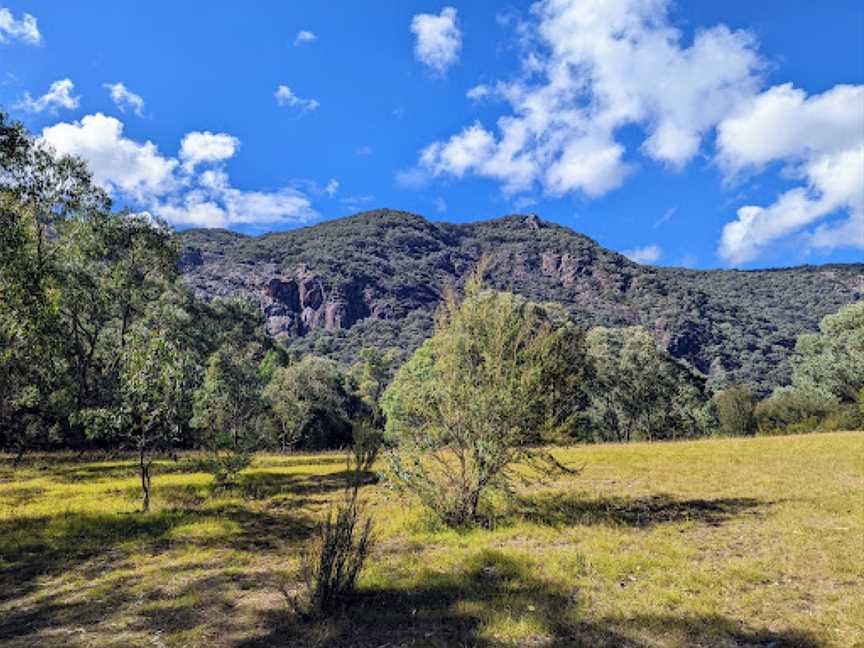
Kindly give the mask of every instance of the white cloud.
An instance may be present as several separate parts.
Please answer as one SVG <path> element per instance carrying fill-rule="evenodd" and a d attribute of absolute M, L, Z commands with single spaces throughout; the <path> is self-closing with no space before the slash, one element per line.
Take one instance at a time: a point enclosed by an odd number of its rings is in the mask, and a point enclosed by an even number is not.
<path fill-rule="evenodd" d="M 144 101 L 142 97 L 130 91 L 122 82 L 113 84 L 104 84 L 104 87 L 109 90 L 111 98 L 117 107 L 121 112 L 125 112 L 126 108 L 131 109 L 138 117 L 144 117 Z"/>
<path fill-rule="evenodd" d="M 657 262 L 662 256 L 662 249 L 658 246 L 653 244 L 637 248 L 622 251 L 622 253 L 632 261 L 642 264 L 652 264 Z"/>
<path fill-rule="evenodd" d="M 21 19 L 16 20 L 10 10 L 5 8 L 0 8 L 0 43 L 18 40 L 26 44 L 35 45 L 41 43 L 41 35 L 38 29 L 37 19 L 26 12 Z"/>
<path fill-rule="evenodd" d="M 355 152 L 357 156 L 366 157 L 372 155 L 373 151 L 372 147 L 368 145 L 365 145 L 358 148 Z"/>
<path fill-rule="evenodd" d="M 328 196 L 332 198 L 337 192 L 340 186 L 339 181 L 335 179 L 331 179 L 326 186 L 324 191 Z"/>
<path fill-rule="evenodd" d="M 298 33 L 294 41 L 294 46 L 298 46 L 305 43 L 309 43 L 313 42 L 317 40 L 317 36 L 313 32 L 305 30 L 298 31 Z"/>
<path fill-rule="evenodd" d="M 71 123 L 61 123 L 45 128 L 41 138 L 59 152 L 80 157 L 87 161 L 95 181 L 113 192 L 118 192 L 143 201 L 147 196 L 160 195 L 171 190 L 175 183 L 174 171 L 178 164 L 176 160 L 162 156 L 152 142 L 139 143 L 123 136 L 123 124 L 115 118 L 96 113 Z"/>
<path fill-rule="evenodd" d="M 544 0 L 534 5 L 534 22 L 520 26 L 525 74 L 510 82 L 496 84 L 496 93 L 508 102 L 511 111 L 499 118 L 495 133 L 478 123 L 445 141 L 432 144 L 421 152 L 420 163 L 437 175 L 447 173 L 459 176 L 469 172 L 503 182 L 505 192 L 526 191 L 537 183 L 554 196 L 577 192 L 596 197 L 620 186 L 632 170 L 623 145 L 616 141 L 616 131 L 627 125 L 639 125 L 646 134 L 641 149 L 647 157 L 678 168 L 697 155 L 704 137 L 735 105 L 758 88 L 760 63 L 752 36 L 746 32 L 733 32 L 723 25 L 697 33 L 691 44 L 682 43 L 682 35 L 666 17 L 667 0 Z M 452 164 L 455 152 L 463 152 L 458 164 Z"/>
<path fill-rule="evenodd" d="M 412 168 L 398 170 L 395 174 L 395 181 L 396 185 L 403 189 L 410 189 L 414 190 L 426 187 L 431 182 L 431 174 L 427 171 L 417 166 Z"/>
<path fill-rule="evenodd" d="M 666 210 L 653 224 L 653 228 L 656 228 L 667 222 L 673 218 L 677 211 L 677 207 L 671 207 Z"/>
<path fill-rule="evenodd" d="M 42 139 L 60 153 L 80 156 L 87 161 L 96 182 L 118 197 L 130 202 L 136 207 L 163 218 L 174 224 L 210 227 L 226 227 L 237 224 L 260 225 L 308 223 L 318 217 L 307 195 L 290 185 L 271 192 L 242 190 L 235 188 L 220 165 L 234 155 L 239 146 L 239 139 L 224 133 L 190 132 L 183 139 L 177 157 L 163 156 L 152 142 L 141 143 L 123 136 L 123 124 L 115 118 L 98 113 L 72 123 L 58 123 L 43 130 Z"/>
<path fill-rule="evenodd" d="M 48 112 L 56 113 L 59 108 L 63 108 L 72 110 L 78 108 L 80 101 L 80 97 L 73 96 L 74 84 L 69 78 L 55 81 L 49 86 L 49 92 L 34 100 L 28 92 L 26 92 L 23 100 L 14 105 L 15 108 L 31 112 L 40 113 L 47 110 Z"/>
<path fill-rule="evenodd" d="M 475 100 L 493 93 L 507 104 L 494 126 L 477 122 L 420 150 L 417 168 L 402 173 L 403 177 L 478 176 L 497 181 L 506 195 L 542 189 L 548 195 L 600 196 L 622 185 L 638 165 L 637 154 L 678 171 L 702 152 L 714 157 L 730 182 L 779 164 L 784 178 L 798 178 L 799 185 L 781 194 L 771 206 L 744 205 L 724 230 L 717 253 L 729 263 L 744 263 L 757 257 L 766 247 L 782 237 L 798 233 L 810 247 L 861 245 L 862 231 L 864 119 L 864 88 L 843 84 L 813 98 L 787 84 L 763 90 L 765 64 L 758 54 L 756 38 L 748 31 L 733 31 L 721 24 L 697 31 L 688 41 L 667 14 L 672 0 L 541 0 L 533 6 L 530 20 L 517 22 L 515 38 L 522 62 L 520 75 L 508 81 L 478 86 L 467 93 Z M 618 133 L 634 125 L 644 136 L 637 150 L 628 151 Z"/>
<path fill-rule="evenodd" d="M 447 69 L 457 62 L 461 48 L 462 40 L 462 34 L 457 24 L 457 10 L 452 7 L 444 7 L 439 14 L 419 14 L 414 16 L 411 23 L 411 32 L 416 36 L 415 49 L 416 59 L 429 67 L 438 74 L 443 75 Z"/>
<path fill-rule="evenodd" d="M 206 131 L 204 132 L 191 132 L 184 136 L 181 145 L 179 156 L 186 170 L 191 171 L 197 164 L 204 163 L 222 162 L 234 156 L 240 144 L 239 139 L 226 133 L 214 133 Z"/>
<path fill-rule="evenodd" d="M 483 84 L 479 84 L 469 89 L 466 94 L 467 97 L 472 100 L 477 101 L 486 97 L 491 94 L 491 89 L 487 85 Z"/>
<path fill-rule="evenodd" d="M 773 241 L 801 232 L 806 245 L 824 248 L 843 247 L 864 247 L 864 86 L 838 85 L 822 94 L 808 97 L 790 84 L 783 84 L 769 89 L 751 99 L 718 126 L 718 161 L 730 177 L 749 171 L 758 171 L 774 161 L 783 164 L 785 177 L 801 180 L 802 184 L 784 192 L 769 206 L 745 205 L 738 209 L 737 218 L 724 227 L 718 250 L 719 256 L 729 263 L 738 264 L 753 260 Z M 810 232 L 807 228 L 826 218 L 839 213 L 845 215 L 845 220 L 829 225 L 823 223 Z"/>
<path fill-rule="evenodd" d="M 302 111 L 315 111 L 320 105 L 315 99 L 303 99 L 299 97 L 286 85 L 279 85 L 275 91 L 274 96 L 278 105 L 298 108 Z"/>
<path fill-rule="evenodd" d="M 443 198 L 439 196 L 440 197 L 436 197 L 434 205 L 437 212 L 442 213 L 447 211 L 447 203 Z"/>

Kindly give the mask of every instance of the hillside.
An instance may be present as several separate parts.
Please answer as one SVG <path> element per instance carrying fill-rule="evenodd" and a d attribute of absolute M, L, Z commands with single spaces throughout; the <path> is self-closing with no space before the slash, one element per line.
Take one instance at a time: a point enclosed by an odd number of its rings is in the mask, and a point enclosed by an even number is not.
<path fill-rule="evenodd" d="M 488 281 L 496 288 L 511 290 L 535 300 L 561 302 L 581 324 L 618 326 L 640 324 L 652 330 L 663 347 L 709 376 L 715 385 L 744 380 L 763 393 L 789 379 L 788 359 L 798 334 L 816 329 L 821 318 L 845 304 L 864 298 L 864 264 L 811 266 L 755 271 L 715 270 L 709 271 L 641 266 L 567 228 L 522 214 L 467 224 L 434 223 L 414 214 L 384 209 L 291 231 L 251 237 L 221 230 L 189 230 L 182 233 L 182 267 L 189 285 L 204 299 L 244 295 L 260 301 L 269 333 L 300 352 L 312 351 L 351 363 L 362 347 L 396 348 L 406 357 L 431 331 L 434 311 L 446 286 L 458 283 L 484 253 L 493 256 Z"/>

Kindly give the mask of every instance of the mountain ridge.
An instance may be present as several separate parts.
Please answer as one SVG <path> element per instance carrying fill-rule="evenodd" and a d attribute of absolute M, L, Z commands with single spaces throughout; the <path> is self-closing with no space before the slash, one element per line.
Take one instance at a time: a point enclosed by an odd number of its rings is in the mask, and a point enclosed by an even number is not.
<path fill-rule="evenodd" d="M 797 334 L 816 329 L 822 316 L 864 296 L 864 264 L 811 265 L 755 270 L 703 270 L 638 264 L 565 226 L 543 220 L 532 214 L 514 214 L 494 219 L 459 224 L 430 221 L 419 215 L 391 209 L 377 209 L 296 229 L 253 236 L 224 230 L 191 229 L 179 233 L 184 247 L 180 263 L 187 283 L 202 298 L 244 296 L 258 302 L 266 319 L 268 332 L 299 352 L 314 352 L 351 363 L 362 346 L 396 347 L 404 358 L 431 332 L 434 312 L 445 286 L 458 283 L 483 255 L 492 256 L 487 279 L 494 288 L 512 290 L 536 301 L 559 302 L 583 325 L 645 325 L 668 351 L 707 375 L 715 387 L 742 380 L 762 394 L 789 379 L 788 359 Z"/>

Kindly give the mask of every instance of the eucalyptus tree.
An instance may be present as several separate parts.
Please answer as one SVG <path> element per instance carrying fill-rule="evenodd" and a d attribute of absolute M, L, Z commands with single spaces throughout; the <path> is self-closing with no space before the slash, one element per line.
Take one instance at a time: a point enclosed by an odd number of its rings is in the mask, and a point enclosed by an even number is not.
<path fill-rule="evenodd" d="M 280 426 L 279 445 L 283 451 L 299 447 L 311 447 L 327 445 L 336 440 L 329 438 L 333 428 L 347 428 L 352 408 L 351 396 L 345 386 L 344 377 L 337 364 L 331 360 L 314 356 L 306 356 L 294 364 L 276 369 L 264 393 Z"/>
<path fill-rule="evenodd" d="M 194 397 L 194 414 L 191 425 L 199 430 L 200 440 L 211 453 L 212 468 L 218 484 L 231 484 L 240 472 L 250 464 L 252 456 L 258 445 L 256 420 L 263 410 L 262 385 L 258 371 L 262 350 L 256 343 L 243 346 L 225 344 L 209 357 L 203 380 Z"/>

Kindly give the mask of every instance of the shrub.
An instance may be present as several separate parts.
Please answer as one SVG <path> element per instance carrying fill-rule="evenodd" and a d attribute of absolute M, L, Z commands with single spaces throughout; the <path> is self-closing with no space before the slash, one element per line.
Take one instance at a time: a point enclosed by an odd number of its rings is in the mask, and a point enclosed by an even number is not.
<path fill-rule="evenodd" d="M 702 436 L 705 428 L 705 414 L 704 379 L 659 348 L 650 332 L 639 326 L 618 328 L 594 327 L 586 335 L 588 356 L 591 363 L 591 375 L 587 384 L 591 399 L 586 414 L 588 429 L 587 440 L 605 441 L 658 440 Z"/>
<path fill-rule="evenodd" d="M 793 388 L 782 388 L 775 391 L 773 395 L 757 404 L 754 411 L 758 433 L 764 435 L 807 432 L 811 432 L 818 427 L 820 420 L 828 411 L 823 400 L 804 391 Z"/>
<path fill-rule="evenodd" d="M 397 487 L 411 492 L 448 524 L 459 526 L 476 520 L 481 499 L 489 489 L 507 490 L 517 474 L 511 467 L 520 460 L 546 471 L 563 468 L 529 446 L 554 438 L 569 426 L 582 405 L 582 380 L 585 363 L 582 331 L 566 321 L 556 320 L 556 313 L 512 294 L 483 290 L 482 267 L 466 283 L 464 300 L 460 302 L 451 291 L 438 313 L 435 334 L 402 366 L 382 399 L 390 442 L 398 442 L 398 448 L 389 454 L 388 475 Z"/>
<path fill-rule="evenodd" d="M 748 387 L 744 385 L 733 385 L 725 389 L 717 392 L 712 399 L 713 408 L 718 421 L 719 432 L 725 436 L 746 435 L 752 435 L 755 431 L 755 423 L 753 397 Z"/>
<path fill-rule="evenodd" d="M 305 613 L 313 615 L 327 615 L 345 604 L 355 589 L 357 578 L 362 570 L 373 543 L 371 518 L 365 514 L 354 487 L 337 509 L 329 511 L 327 517 L 320 526 L 314 543 L 301 557 L 301 574 L 306 586 Z"/>

